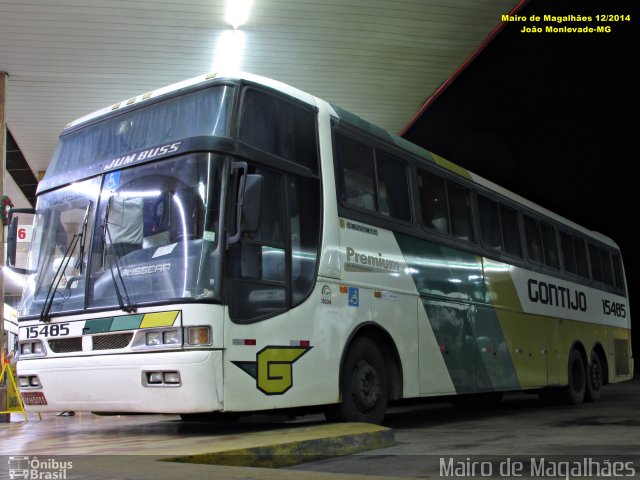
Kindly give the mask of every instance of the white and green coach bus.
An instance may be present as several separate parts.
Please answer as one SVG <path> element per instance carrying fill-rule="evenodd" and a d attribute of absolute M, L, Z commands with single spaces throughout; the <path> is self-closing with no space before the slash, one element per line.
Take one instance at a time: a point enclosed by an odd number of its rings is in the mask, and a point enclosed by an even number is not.
<path fill-rule="evenodd" d="M 319 407 L 333 420 L 381 422 L 390 399 L 458 395 L 466 399 L 498 398 L 503 391 L 526 390 L 557 393 L 574 404 L 599 399 L 603 385 L 632 378 L 629 305 L 619 247 L 609 238 L 574 224 L 337 107 L 282 83 L 247 74 L 210 75 L 131 98 L 72 122 L 63 131 L 48 170 L 39 187 L 23 300 L 19 313 L 20 338 L 19 385 L 30 411 L 161 412 L 192 418 L 194 414 Z"/>

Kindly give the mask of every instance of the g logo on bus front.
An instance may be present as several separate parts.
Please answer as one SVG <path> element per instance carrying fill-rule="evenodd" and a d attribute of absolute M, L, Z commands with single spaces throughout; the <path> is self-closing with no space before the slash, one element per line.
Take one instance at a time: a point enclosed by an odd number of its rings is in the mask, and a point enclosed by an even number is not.
<path fill-rule="evenodd" d="M 267 395 L 280 395 L 286 393 L 293 385 L 293 364 L 313 347 L 279 346 L 269 346 L 256 353 L 256 362 L 246 361 L 231 361 L 237 366 L 246 373 L 256 380 L 256 388 Z"/>

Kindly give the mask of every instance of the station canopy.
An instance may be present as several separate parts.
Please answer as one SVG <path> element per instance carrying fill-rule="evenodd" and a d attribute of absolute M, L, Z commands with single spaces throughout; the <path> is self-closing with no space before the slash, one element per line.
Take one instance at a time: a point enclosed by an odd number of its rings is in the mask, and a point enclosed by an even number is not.
<path fill-rule="evenodd" d="M 400 132 L 425 102 L 483 43 L 500 23 L 502 15 L 514 10 L 516 0 L 344 0 L 327 2 L 307 0 L 131 0 L 20 0 L 1 0 L 0 5 L 0 71 L 8 71 L 6 117 L 9 131 L 6 192 L 17 206 L 26 207 L 32 202 L 36 186 L 35 175 L 45 171 L 61 131 L 68 122 L 95 110 L 145 92 L 221 68 L 236 68 L 285 82 L 338 105 L 392 132 Z M 229 5 L 241 9 L 231 13 Z"/>

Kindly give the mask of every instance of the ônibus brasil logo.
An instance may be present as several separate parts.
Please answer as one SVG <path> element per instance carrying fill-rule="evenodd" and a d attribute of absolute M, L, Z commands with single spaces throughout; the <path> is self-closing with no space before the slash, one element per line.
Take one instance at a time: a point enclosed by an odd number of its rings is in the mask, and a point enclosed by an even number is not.
<path fill-rule="evenodd" d="M 47 480 L 63 480 L 67 479 L 68 470 L 72 470 L 73 466 L 71 461 L 62 461 L 51 458 L 43 459 L 38 459 L 38 457 L 18 456 L 10 456 L 8 460 L 9 476 L 10 479 Z"/>

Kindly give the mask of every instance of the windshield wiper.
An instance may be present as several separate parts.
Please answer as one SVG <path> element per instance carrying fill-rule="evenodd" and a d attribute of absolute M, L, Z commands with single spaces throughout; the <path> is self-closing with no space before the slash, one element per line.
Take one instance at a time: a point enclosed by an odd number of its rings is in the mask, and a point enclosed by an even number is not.
<path fill-rule="evenodd" d="M 86 231 L 90 213 L 93 202 L 90 201 L 85 212 L 84 219 L 80 233 L 74 235 L 65 253 L 55 274 L 52 282 L 45 298 L 43 309 L 40 315 L 40 321 L 45 322 L 50 322 L 50 313 L 57 290 L 71 259 L 76 248 L 80 243 L 80 255 L 74 267 L 82 269 Z"/>
<path fill-rule="evenodd" d="M 111 203 L 114 197 L 111 197 L 107 203 L 103 226 L 105 245 L 106 248 L 107 240 L 110 247 L 108 250 L 113 259 L 113 264 L 108 267 L 110 271 L 118 302 L 120 309 L 128 313 L 136 312 L 136 310 L 131 301 L 124 282 L 122 276 L 117 254 L 116 254 L 110 231 L 108 225 L 108 218 L 110 213 Z M 117 273 L 117 276 L 122 286 L 122 293 L 120 290 L 113 266 L 114 266 Z"/>

